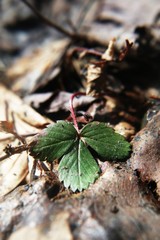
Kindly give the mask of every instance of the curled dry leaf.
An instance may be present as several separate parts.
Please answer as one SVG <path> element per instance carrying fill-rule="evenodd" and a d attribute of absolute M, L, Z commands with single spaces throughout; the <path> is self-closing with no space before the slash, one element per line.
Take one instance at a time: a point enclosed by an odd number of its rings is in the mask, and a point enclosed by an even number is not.
<path fill-rule="evenodd" d="M 115 62 L 117 57 L 116 57 L 114 53 L 115 43 L 115 39 L 114 39 L 109 42 L 109 44 L 107 49 L 101 56 L 101 61 L 98 62 L 93 64 L 89 64 L 87 71 L 87 75 L 86 78 L 87 82 L 86 87 L 86 94 L 93 96 L 101 95 L 102 94 L 108 90 L 114 92 L 121 92 L 124 88 L 122 84 L 110 74 L 108 74 L 107 68 L 107 64 L 109 64 L 109 62 Z M 122 61 L 125 57 L 127 54 L 133 43 L 130 43 L 127 39 L 126 41 L 126 47 L 122 50 L 120 51 L 119 58 L 117 61 Z"/>
<path fill-rule="evenodd" d="M 21 139 L 15 139 L 15 135 L 11 134 L 13 129 L 14 124 L 14 131 L 20 136 L 28 143 L 31 141 L 31 137 L 24 138 L 23 136 L 28 135 L 33 135 L 39 132 L 39 127 L 41 128 L 49 122 L 49 120 L 44 118 L 33 110 L 32 108 L 24 104 L 22 100 L 4 87 L 0 84 L 0 102 L 1 118 L 0 116 L 1 123 L 1 127 L 0 138 L 0 158 L 3 158 L 6 154 L 3 149 L 8 150 L 7 145 L 12 147 L 16 147 L 22 145 Z M 6 194 L 15 188 L 26 176 L 28 172 L 28 156 L 27 152 L 23 152 L 12 156 L 5 157 L 7 158 L 0 162 L 0 197 Z M 6 120 L 6 110 L 8 113 L 8 123 Z M 5 102 L 9 102 L 7 111 Z M 30 161 L 34 161 L 32 157 L 29 157 Z M 14 119 L 11 118 L 14 116 Z"/>
<path fill-rule="evenodd" d="M 94 64 L 89 64 L 87 71 L 86 81 L 87 79 L 86 88 L 86 95 L 88 95 L 96 97 L 100 95 L 100 96 L 107 93 L 107 91 L 116 93 L 120 93 L 124 88 L 123 84 L 117 79 L 115 79 L 115 77 L 107 73 L 107 70 L 104 64 L 105 62 L 99 65 L 101 66 Z"/>
<path fill-rule="evenodd" d="M 107 61 L 113 61 L 114 59 L 114 49 L 115 39 L 112 39 L 109 43 L 107 50 L 104 52 L 101 58 Z"/>
<path fill-rule="evenodd" d="M 89 64 L 87 72 L 87 77 L 86 75 L 87 80 L 86 95 L 88 95 L 95 96 L 96 94 L 95 89 L 96 89 L 95 85 L 98 78 L 100 77 L 102 69 L 101 71 L 101 68 L 98 66 L 93 65 L 95 64 Z"/>
<path fill-rule="evenodd" d="M 159 196 L 160 196 L 160 112 L 155 116 L 154 116 L 152 120 L 139 132 L 137 134 L 134 138 L 132 142 L 133 148 L 133 152 L 130 161 L 131 161 L 131 165 L 133 169 L 138 171 L 140 175 L 141 180 L 144 182 L 149 182 L 154 181 L 157 185 L 156 191 Z"/>

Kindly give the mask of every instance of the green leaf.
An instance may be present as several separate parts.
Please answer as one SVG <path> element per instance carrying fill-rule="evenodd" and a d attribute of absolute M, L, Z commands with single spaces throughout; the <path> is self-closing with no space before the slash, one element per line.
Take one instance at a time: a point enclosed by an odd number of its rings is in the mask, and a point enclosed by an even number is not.
<path fill-rule="evenodd" d="M 64 121 L 58 121 L 57 123 L 49 126 L 46 130 L 45 134 L 40 136 L 38 142 L 34 148 L 33 146 L 32 152 L 38 156 L 41 161 L 47 160 L 48 162 L 52 162 L 54 159 L 59 158 L 66 154 L 69 149 L 73 147 L 75 142 L 77 138 L 77 132 L 74 127 L 72 123 Z"/>
<path fill-rule="evenodd" d="M 126 158 L 129 154 L 130 150 L 130 144 L 126 141 L 124 137 L 114 132 L 115 131 L 104 123 L 100 123 L 94 122 L 88 124 L 83 127 L 79 134 L 71 123 L 64 121 L 59 121 L 55 124 L 49 126 L 39 138 L 37 143 L 31 150 L 32 154 L 39 158 L 42 161 L 46 160 L 51 163 L 55 159 L 60 159 L 59 170 L 58 168 L 59 176 L 60 180 L 63 181 L 66 188 L 70 187 L 74 192 L 77 190 L 81 191 L 85 189 L 98 178 L 100 171 L 98 164 L 90 152 L 87 146 L 89 146 L 95 150 L 99 155 L 107 160 L 111 160 L 122 159 Z"/>
<path fill-rule="evenodd" d="M 64 186 L 67 188 L 70 187 L 74 193 L 77 190 L 82 191 L 83 189 L 87 189 L 90 183 L 92 183 L 98 178 L 100 170 L 98 165 L 97 163 L 83 142 L 84 141 L 78 140 L 73 149 L 65 155 L 63 157 L 61 160 L 58 171 L 60 180 L 64 182 Z"/>
<path fill-rule="evenodd" d="M 83 141 L 85 142 L 98 153 L 100 157 L 106 158 L 106 160 L 111 160 L 124 159 L 129 156 L 130 149 L 130 145 L 121 134 L 115 133 L 113 129 L 107 126 L 105 123 L 92 122 L 88 124 L 84 126 L 84 127 L 81 131 L 81 136 Z"/>

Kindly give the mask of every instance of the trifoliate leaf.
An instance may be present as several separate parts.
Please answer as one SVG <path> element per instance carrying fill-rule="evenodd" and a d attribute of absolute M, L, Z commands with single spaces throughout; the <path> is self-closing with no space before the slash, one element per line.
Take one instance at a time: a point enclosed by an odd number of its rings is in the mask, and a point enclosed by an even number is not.
<path fill-rule="evenodd" d="M 84 126 L 84 127 L 81 131 L 81 136 L 83 141 L 85 142 L 98 153 L 101 157 L 106 158 L 106 160 L 111 160 L 124 159 L 129 155 L 130 149 L 130 145 L 121 134 L 115 133 L 113 129 L 107 126 L 105 123 L 91 122 Z"/>
<path fill-rule="evenodd" d="M 83 127 L 79 134 L 73 125 L 74 124 L 64 121 L 59 121 L 55 124 L 50 126 L 45 130 L 44 134 L 40 136 L 38 141 L 36 145 L 32 148 L 31 152 L 35 155 L 42 161 L 46 160 L 50 162 L 57 158 L 60 159 L 59 170 L 58 168 L 59 176 L 60 180 L 63 181 L 66 188 L 70 187 L 74 192 L 77 190 L 81 191 L 84 189 L 88 188 L 89 184 L 94 182 L 99 175 L 100 169 L 95 159 L 94 159 L 87 146 L 89 146 L 96 151 L 99 155 L 107 160 L 111 160 L 122 159 L 126 158 L 129 154 L 130 150 L 130 144 L 126 141 L 124 137 L 114 132 L 115 131 L 104 123 L 99 123 L 95 122 L 89 123 Z"/>
<path fill-rule="evenodd" d="M 74 127 L 72 123 L 64 121 L 59 121 L 55 124 L 49 126 L 46 130 L 45 134 L 41 136 L 40 137 L 37 144 L 36 145 L 32 150 L 39 158 L 42 161 L 46 160 L 51 163 L 54 159 L 59 158 L 66 154 L 68 150 L 74 146 L 74 142 L 76 141 L 77 136 L 77 132 Z"/>
<path fill-rule="evenodd" d="M 78 140 L 73 149 L 65 155 L 63 157 L 61 160 L 59 167 L 59 176 L 60 180 L 64 182 L 64 186 L 67 188 L 70 187 L 74 193 L 77 190 L 81 191 L 88 188 L 89 184 L 94 182 L 98 177 L 100 171 L 99 167 L 97 163 L 85 145 L 82 140 Z"/>

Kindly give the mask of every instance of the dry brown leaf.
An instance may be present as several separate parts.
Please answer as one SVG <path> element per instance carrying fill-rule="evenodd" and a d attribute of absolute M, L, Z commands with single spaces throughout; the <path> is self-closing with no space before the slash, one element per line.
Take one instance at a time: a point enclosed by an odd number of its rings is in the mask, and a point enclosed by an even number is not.
<path fill-rule="evenodd" d="M 30 95 L 25 96 L 23 99 L 25 103 L 32 106 L 37 109 L 41 106 L 40 105 L 44 103 L 53 97 L 53 92 L 48 92 L 46 93 L 34 93 Z"/>
<path fill-rule="evenodd" d="M 0 121 L 0 131 L 5 131 L 3 132 L 12 133 L 13 135 L 14 131 L 14 126 L 13 122 L 5 121 Z"/>
<path fill-rule="evenodd" d="M 57 65 L 62 57 L 69 42 L 70 41 L 66 39 L 62 39 L 64 40 L 53 41 L 49 43 L 42 45 L 26 56 L 22 56 L 22 58 L 20 58 L 7 70 L 6 74 L 10 81 L 13 80 L 11 86 L 13 91 L 16 92 L 24 92 L 26 93 L 31 92 L 40 85 L 44 85 L 47 82 L 52 78 L 58 74 L 60 69 Z"/>
<path fill-rule="evenodd" d="M 101 67 L 97 66 L 93 64 L 89 64 L 87 71 L 87 77 L 86 75 L 87 82 L 86 91 L 86 95 L 96 96 L 96 85 L 95 87 L 97 79 L 100 77 L 102 71 Z"/>
<path fill-rule="evenodd" d="M 86 89 L 86 94 L 93 96 L 101 95 L 102 94 L 106 93 L 107 90 L 114 92 L 120 92 L 123 88 L 122 84 L 116 79 L 112 75 L 108 74 L 107 69 L 107 67 L 111 61 L 111 63 L 116 62 L 116 57 L 114 53 L 115 51 L 115 43 L 116 39 L 114 37 L 111 41 L 110 39 L 108 46 L 106 50 L 101 56 L 101 61 L 98 62 L 94 64 L 89 64 L 88 66 L 86 80 L 87 80 Z M 119 56 L 119 61 L 122 61 L 123 59 L 127 54 L 133 43 L 130 43 L 127 39 L 126 42 L 126 46 L 123 50 L 123 52 L 121 49 Z"/>
<path fill-rule="evenodd" d="M 106 69 L 103 63 L 101 64 L 89 64 L 87 72 L 86 81 L 87 79 L 86 88 L 86 95 L 94 96 L 95 97 L 103 95 L 110 91 L 113 92 L 118 93 L 122 91 L 124 87 L 121 82 L 117 79 L 115 79 L 113 75 L 108 74 Z"/>
<path fill-rule="evenodd" d="M 70 108 L 69 103 L 70 99 L 72 95 L 73 94 L 69 93 L 61 91 L 61 92 L 58 93 L 53 100 L 49 106 L 47 110 L 47 112 L 55 112 L 61 110 L 69 111 Z M 82 96 L 79 98 L 75 98 L 74 101 L 74 105 L 75 109 L 77 107 L 84 106 L 88 104 L 89 104 L 95 100 L 95 98 L 90 96 Z"/>
<path fill-rule="evenodd" d="M 116 38 L 112 39 L 111 42 L 110 40 L 108 46 L 105 52 L 103 53 L 101 58 L 107 61 L 113 61 L 114 59 L 114 45 L 116 40 L 114 39 Z"/>
<path fill-rule="evenodd" d="M 33 135 L 39 132 L 42 127 L 51 122 L 49 119 L 46 119 L 39 114 L 35 112 L 32 108 L 24 104 L 22 100 L 4 87 L 4 86 L 0 85 L 0 109 L 1 113 L 0 120 L 3 122 L 6 118 L 6 102 L 8 102 L 8 120 L 12 123 L 12 116 L 14 113 L 14 121 L 16 130 L 18 135 L 22 136 L 30 134 Z M 6 194 L 15 188 L 26 176 L 28 172 L 28 156 L 27 152 L 22 152 L 22 153 L 11 156 L 0 162 L 0 197 Z M 5 154 L 4 149 L 7 150 L 8 144 L 11 144 L 11 147 L 16 147 L 24 144 L 20 140 L 16 139 L 13 134 L 9 133 L 0 132 L 0 157 L 3 157 Z M 28 144 L 31 140 L 31 136 L 25 140 Z M 32 157 L 30 157 L 30 161 L 34 161 Z"/>
<path fill-rule="evenodd" d="M 0 165 L 0 196 L 2 196 L 13 190 L 26 176 L 28 172 L 27 153 L 28 152 L 23 152 L 20 154 L 15 155 L 11 157 L 10 157 L 2 162 Z"/>
<path fill-rule="evenodd" d="M 137 26 L 142 26 L 148 24 L 148 25 L 153 24 L 154 19 L 156 15 L 157 15 L 159 11 L 158 6 L 158 0 L 152 0 L 154 1 L 146 0 L 142 0 L 138 2 L 138 3 L 132 0 L 123 0 L 119 1 L 115 0 L 105 0 L 101 1 L 96 1 L 99 3 L 98 12 L 97 9 L 94 13 L 94 17 L 95 17 L 94 21 L 90 23 L 86 23 L 87 27 L 88 33 L 92 38 L 98 40 L 99 42 L 103 42 L 103 44 L 107 44 L 110 40 L 116 37 L 117 39 L 116 45 L 120 48 L 126 39 L 130 39 L 128 40 L 135 42 L 136 38 L 136 35 L 134 31 Z"/>

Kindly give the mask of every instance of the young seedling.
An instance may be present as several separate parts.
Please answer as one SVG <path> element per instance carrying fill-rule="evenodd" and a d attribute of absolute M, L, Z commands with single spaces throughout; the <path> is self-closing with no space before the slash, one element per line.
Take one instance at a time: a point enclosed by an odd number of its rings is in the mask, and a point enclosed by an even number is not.
<path fill-rule="evenodd" d="M 65 187 L 71 189 L 74 193 L 76 190 L 81 191 L 88 188 L 90 184 L 94 182 L 99 176 L 100 172 L 100 168 L 97 162 L 91 153 L 89 147 L 97 153 L 99 157 L 109 161 L 116 160 L 122 160 L 128 157 L 130 152 L 130 144 L 126 141 L 124 137 L 119 134 L 115 133 L 113 129 L 107 126 L 107 124 L 98 122 L 90 122 L 80 129 L 77 122 L 73 106 L 73 99 L 78 95 L 84 95 L 84 93 L 76 93 L 72 95 L 70 102 L 70 109 L 71 115 L 73 122 L 62 121 L 58 121 L 54 124 L 47 127 L 43 135 L 39 136 L 39 138 L 35 146 L 31 150 L 32 154 L 36 156 L 39 160 L 43 161 L 47 161 L 51 163 L 56 159 L 60 159 L 59 167 L 58 171 L 60 180 L 63 181 Z"/>

